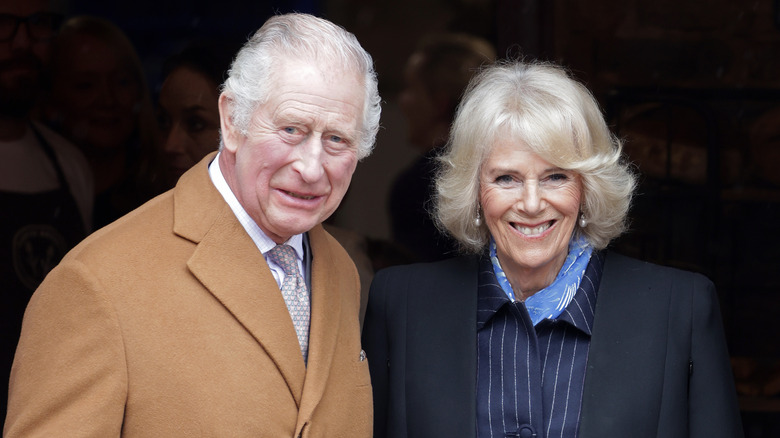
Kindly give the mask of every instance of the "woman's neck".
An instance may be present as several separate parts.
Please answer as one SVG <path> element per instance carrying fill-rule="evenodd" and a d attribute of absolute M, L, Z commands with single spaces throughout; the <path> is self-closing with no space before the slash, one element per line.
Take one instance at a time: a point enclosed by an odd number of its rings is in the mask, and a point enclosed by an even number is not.
<path fill-rule="evenodd" d="M 511 262 L 506 263 L 499 257 L 499 261 L 508 279 L 517 300 L 524 301 L 536 293 L 553 283 L 564 263 L 567 254 L 565 253 L 560 257 L 554 259 L 548 263 L 540 266 L 531 267 L 519 266 Z"/>

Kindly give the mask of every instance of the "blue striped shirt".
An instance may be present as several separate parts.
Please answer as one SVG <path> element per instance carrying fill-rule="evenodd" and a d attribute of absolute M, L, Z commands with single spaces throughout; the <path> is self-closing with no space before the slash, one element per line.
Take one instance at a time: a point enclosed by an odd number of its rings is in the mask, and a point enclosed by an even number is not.
<path fill-rule="evenodd" d="M 481 438 L 492 437 L 521 437 L 532 438 L 575 437 L 578 429 L 584 379 L 597 291 L 600 282 L 603 264 L 603 254 L 594 252 L 577 291 L 572 300 L 559 317 L 553 320 L 543 320 L 535 328 L 523 302 L 511 302 L 498 283 L 490 261 L 486 258 L 481 261 L 479 277 L 477 327 L 478 352 L 477 373 L 477 436 Z"/>

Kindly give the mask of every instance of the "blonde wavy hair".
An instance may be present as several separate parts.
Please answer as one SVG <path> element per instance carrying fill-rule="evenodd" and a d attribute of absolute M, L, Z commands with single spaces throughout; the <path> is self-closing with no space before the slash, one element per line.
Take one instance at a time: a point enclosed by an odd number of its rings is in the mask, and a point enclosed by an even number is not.
<path fill-rule="evenodd" d="M 574 79 L 560 66 L 547 62 L 527 62 L 518 60 L 497 63 L 485 68 L 472 79 L 458 108 L 445 152 L 441 155 L 435 183 L 435 196 L 432 214 L 440 229 L 454 237 L 466 253 L 482 252 L 488 243 L 489 231 L 484 222 L 477 227 L 474 220 L 479 208 L 479 177 L 481 168 L 498 138 L 509 138 L 525 145 L 542 158 L 557 167 L 575 171 L 580 175 L 583 185 L 582 211 L 588 222 L 586 227 L 575 226 L 574 235 L 583 235 L 595 249 L 603 249 L 627 228 L 627 216 L 636 184 L 636 177 L 631 166 L 622 156 L 622 143 L 609 130 L 596 100 L 586 87 Z"/>

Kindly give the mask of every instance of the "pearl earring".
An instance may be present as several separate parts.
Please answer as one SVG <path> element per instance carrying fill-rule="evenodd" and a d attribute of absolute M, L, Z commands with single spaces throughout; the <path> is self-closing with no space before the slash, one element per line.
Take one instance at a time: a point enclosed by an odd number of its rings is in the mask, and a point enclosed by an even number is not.
<path fill-rule="evenodd" d="M 476 213 L 476 218 L 474 219 L 474 223 L 476 227 L 480 227 L 482 223 L 482 221 L 480 215 L 480 210 L 478 206 Z"/>
<path fill-rule="evenodd" d="M 581 228 L 585 228 L 586 227 L 588 223 L 584 213 L 581 213 L 579 220 L 579 224 Z"/>

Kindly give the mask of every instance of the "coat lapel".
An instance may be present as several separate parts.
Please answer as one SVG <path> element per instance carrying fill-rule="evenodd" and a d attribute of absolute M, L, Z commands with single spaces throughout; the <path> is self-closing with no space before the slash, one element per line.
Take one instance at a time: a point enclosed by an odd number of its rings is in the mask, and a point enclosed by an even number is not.
<path fill-rule="evenodd" d="M 174 231 L 181 236 L 195 242 L 197 246 L 187 264 L 191 272 L 202 284 L 246 329 L 258 342 L 276 364 L 287 383 L 296 403 L 300 406 L 306 369 L 303 362 L 292 322 L 276 283 L 263 257 L 215 187 L 208 176 L 207 167 L 214 155 L 212 154 L 183 176 L 174 191 L 175 213 Z"/>
<path fill-rule="evenodd" d="M 328 237 L 321 226 L 317 226 L 308 233 L 312 255 L 311 274 L 312 289 L 311 294 L 311 318 L 308 367 L 305 371 L 306 379 L 299 419 L 304 419 L 309 417 L 321 399 L 325 390 L 339 336 L 338 332 L 342 321 L 341 313 L 350 293 L 354 293 L 352 299 L 358 300 L 358 279 L 349 275 L 350 270 L 346 266 L 342 267 L 335 266 L 333 261 L 338 259 L 333 252 L 335 243 L 328 241 Z M 359 330 L 356 326 L 356 337 Z M 349 279 L 355 282 L 350 284 Z"/>
<path fill-rule="evenodd" d="M 415 285 L 408 290 L 422 292 L 408 295 L 406 374 L 406 398 L 409 430 L 416 430 L 418 436 L 473 436 L 476 431 L 475 421 L 476 403 L 476 333 L 478 261 L 476 257 L 462 257 L 448 260 L 442 263 L 415 265 L 420 269 L 410 276 L 409 281 Z"/>
<path fill-rule="evenodd" d="M 614 253 L 608 253 L 598 294 L 592 335 L 584 385 L 579 438 L 591 438 L 609 436 L 625 436 L 630 433 L 637 437 L 656 437 L 656 423 L 660 410 L 667 339 L 663 337 L 652 337 L 653 333 L 664 333 L 668 323 L 669 294 L 663 292 L 668 286 L 668 279 L 640 275 L 636 262 Z"/>

